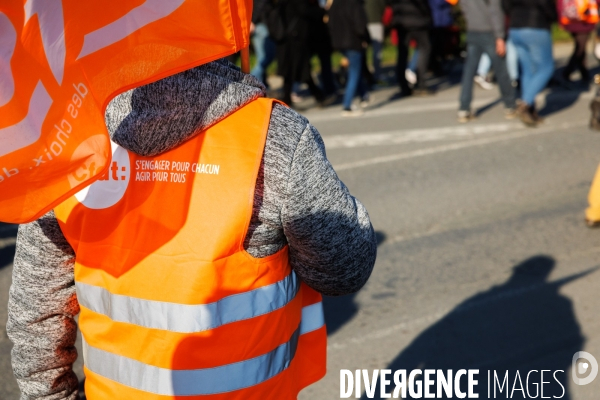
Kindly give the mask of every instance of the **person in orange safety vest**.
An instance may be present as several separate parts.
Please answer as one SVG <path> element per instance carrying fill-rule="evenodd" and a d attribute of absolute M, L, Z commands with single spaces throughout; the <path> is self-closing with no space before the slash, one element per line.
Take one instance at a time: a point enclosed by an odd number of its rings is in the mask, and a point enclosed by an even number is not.
<path fill-rule="evenodd" d="M 19 227 L 9 305 L 8 334 L 13 343 L 12 364 L 23 398 L 75 399 L 78 395 L 78 378 L 74 372 L 77 313 L 82 334 L 86 397 L 91 400 L 110 399 L 295 399 L 299 391 L 324 376 L 326 364 L 326 329 L 320 295 L 342 295 L 358 291 L 370 276 L 376 257 L 376 238 L 365 207 L 349 193 L 326 158 L 324 144 L 318 132 L 304 117 L 280 103 L 265 98 L 264 84 L 226 61 L 218 60 L 121 93 L 111 101 L 104 116 L 112 141 L 112 160 L 108 173 L 37 220 Z M 81 175 L 94 168 L 92 164 L 81 167 Z"/>

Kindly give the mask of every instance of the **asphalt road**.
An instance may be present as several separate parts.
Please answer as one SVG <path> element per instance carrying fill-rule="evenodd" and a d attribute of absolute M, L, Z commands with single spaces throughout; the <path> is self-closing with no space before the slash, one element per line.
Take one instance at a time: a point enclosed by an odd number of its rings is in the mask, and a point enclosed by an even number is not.
<path fill-rule="evenodd" d="M 581 349 L 600 357 L 600 296 L 600 230 L 589 230 L 582 222 L 589 185 L 600 160 L 600 133 L 588 131 L 590 91 L 569 91 L 555 87 L 538 98 L 547 122 L 537 129 L 524 128 L 517 120 L 505 120 L 495 91 L 475 90 L 476 106 L 482 109 L 478 119 L 468 124 L 456 123 L 458 86 L 442 82 L 436 96 L 389 101 L 394 89 L 375 91 L 373 102 L 363 117 L 341 118 L 339 107 L 304 112 L 323 135 L 330 160 L 351 192 L 366 205 L 380 241 L 376 267 L 368 284 L 357 295 L 324 299 L 329 333 L 327 377 L 302 392 L 300 399 L 340 399 L 340 369 L 480 369 L 482 382 L 486 370 L 510 371 L 510 386 L 517 370 L 563 370 L 558 379 L 565 389 L 563 399 L 598 399 L 600 379 L 587 386 L 576 386 L 570 378 L 572 355 Z M 6 311 L 15 229 L 0 225 L 0 400 L 15 400 L 19 396 L 9 365 L 10 345 L 5 333 Z M 560 394 L 547 387 L 545 395 Z M 513 398 L 523 398 L 518 391 Z"/>

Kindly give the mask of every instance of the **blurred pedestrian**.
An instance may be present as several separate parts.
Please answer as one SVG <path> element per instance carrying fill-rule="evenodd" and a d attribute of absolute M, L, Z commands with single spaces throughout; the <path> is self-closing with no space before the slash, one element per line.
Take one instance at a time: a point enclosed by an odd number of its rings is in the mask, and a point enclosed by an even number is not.
<path fill-rule="evenodd" d="M 381 80 L 381 67 L 382 51 L 385 38 L 385 34 L 383 22 L 383 17 L 386 5 L 384 0 L 365 0 L 365 6 L 368 22 L 367 26 L 371 40 L 373 72 L 373 79 L 377 81 Z"/>
<path fill-rule="evenodd" d="M 391 26 L 397 31 L 398 37 L 398 54 L 396 70 L 396 77 L 400 87 L 401 95 L 406 96 L 414 93 L 409 86 L 405 76 L 407 67 L 409 52 L 409 45 L 412 39 L 416 42 L 418 52 L 417 71 L 417 79 L 415 87 L 414 94 L 419 95 L 424 95 L 432 93 L 426 86 L 425 77 L 428 69 L 429 59 L 431 51 L 430 31 L 432 27 L 432 20 L 431 11 L 428 0 L 387 0 L 387 4 L 391 6 L 393 13 Z"/>
<path fill-rule="evenodd" d="M 454 23 L 454 19 L 452 9 L 452 4 L 447 0 L 429 0 L 432 16 L 431 44 L 430 67 L 433 72 L 438 76 L 443 76 L 443 64 L 446 53 L 446 45 L 449 32 L 448 32 Z"/>
<path fill-rule="evenodd" d="M 269 31 L 277 44 L 277 53 L 278 74 L 284 78 L 282 101 L 289 105 L 293 104 L 291 96 L 293 88 L 295 82 L 306 83 L 311 94 L 318 102 L 323 102 L 324 94 L 312 79 L 310 62 L 311 50 L 309 43 L 311 24 L 311 3 L 306 0 L 271 0 L 269 7 L 267 20 Z"/>
<path fill-rule="evenodd" d="M 506 54 L 505 35 L 505 17 L 499 0 L 461 0 L 461 8 L 465 16 L 467 27 L 466 37 L 467 47 L 467 54 L 462 77 L 460 100 L 460 107 L 458 113 L 458 122 L 467 122 L 474 117 L 471 108 L 473 89 L 473 84 L 479 62 L 482 54 L 486 53 L 490 58 L 497 78 L 505 109 L 505 117 L 510 118 L 515 117 L 515 91 L 510 82 L 508 75 L 504 58 Z"/>
<path fill-rule="evenodd" d="M 352 102 L 355 96 L 359 96 L 363 104 L 368 101 L 367 85 L 363 75 L 362 70 L 364 51 L 368 44 L 369 40 L 369 35 L 367 27 L 367 18 L 365 10 L 360 0 L 334 0 L 329 10 L 329 25 L 333 47 L 344 55 L 348 61 L 348 72 L 345 91 L 343 101 L 343 108 L 342 115 L 347 116 L 355 116 L 362 115 L 363 111 L 358 107 L 353 107 Z"/>
<path fill-rule="evenodd" d="M 588 227 L 600 227 L 600 166 L 599 166 L 593 179 L 588 196 L 588 201 L 589 207 L 585 211 L 585 222 Z"/>
<path fill-rule="evenodd" d="M 522 121 L 528 126 L 536 126 L 543 121 L 535 109 L 535 97 L 544 89 L 551 78 L 554 70 L 554 61 L 552 51 L 551 25 L 557 20 L 557 12 L 554 0 L 502 0 L 504 9 L 509 18 L 509 36 L 517 49 L 518 59 L 521 70 L 521 102 L 518 107 L 517 112 Z"/>
<path fill-rule="evenodd" d="M 557 0 L 557 6 L 560 24 L 563 29 L 570 33 L 573 38 L 575 45 L 573 53 L 567 65 L 562 72 L 562 78 L 566 81 L 570 81 L 570 75 L 575 71 L 579 70 L 582 82 L 588 83 L 590 79 L 590 74 L 588 69 L 585 64 L 586 52 L 586 45 L 590 35 L 599 19 L 598 16 L 598 8 L 596 0 Z"/>
<path fill-rule="evenodd" d="M 323 92 L 323 98 L 320 105 L 325 106 L 329 105 L 335 101 L 337 97 L 332 68 L 331 59 L 333 50 L 329 30 L 325 22 L 326 18 L 326 12 L 318 0 L 307 0 L 309 4 L 307 11 L 307 15 L 309 28 L 308 33 L 308 41 L 310 56 L 316 55 L 319 60 L 320 66 L 320 78 L 321 88 Z"/>
<path fill-rule="evenodd" d="M 269 0 L 254 0 L 251 28 L 252 42 L 256 58 L 256 63 L 251 72 L 251 74 L 259 79 L 267 86 L 266 71 L 268 67 L 274 59 L 276 50 L 275 43 L 271 40 L 267 26 L 265 23 L 265 13 Z"/>

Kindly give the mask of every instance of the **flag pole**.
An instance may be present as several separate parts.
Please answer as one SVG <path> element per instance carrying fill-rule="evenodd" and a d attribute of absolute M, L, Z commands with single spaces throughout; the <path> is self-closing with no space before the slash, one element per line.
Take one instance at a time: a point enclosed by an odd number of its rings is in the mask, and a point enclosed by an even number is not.
<path fill-rule="evenodd" d="M 250 71 L 250 66 L 249 51 L 249 47 L 244 47 L 241 51 L 241 66 L 242 72 L 247 73 L 251 72 Z"/>

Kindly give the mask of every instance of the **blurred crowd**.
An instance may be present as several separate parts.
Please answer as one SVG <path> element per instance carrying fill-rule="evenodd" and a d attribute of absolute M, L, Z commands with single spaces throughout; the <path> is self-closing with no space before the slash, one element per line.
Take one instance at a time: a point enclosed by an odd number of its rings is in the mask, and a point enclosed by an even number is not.
<path fill-rule="evenodd" d="M 368 93 L 379 86 L 390 84 L 390 77 L 382 71 L 382 55 L 385 43 L 391 43 L 397 47 L 396 67 L 391 82 L 398 85 L 397 97 L 434 95 L 435 91 L 427 85 L 430 76 L 442 77 L 448 74 L 457 60 L 464 61 L 457 118 L 459 122 L 469 122 L 474 116 L 471 106 L 474 83 L 488 90 L 493 89 L 492 72 L 504 104 L 506 118 L 520 118 L 526 126 L 536 126 L 543 121 L 535 107 L 535 98 L 548 84 L 553 77 L 566 87 L 575 84 L 571 79 L 578 72 L 580 84 L 589 84 L 590 73 L 586 65 L 586 45 L 598 22 L 597 0 L 288 0 L 255 0 L 252 21 L 252 43 L 256 59 L 251 73 L 267 84 L 267 70 L 272 61 L 277 61 L 277 74 L 283 78 L 283 88 L 280 99 L 291 106 L 298 100 L 297 87 L 306 87 L 319 105 L 325 107 L 338 101 L 339 89 L 343 89 L 342 102 L 344 116 L 360 116 L 371 101 Z M 554 76 L 552 28 L 556 23 L 572 36 L 575 46 L 567 65 L 558 76 Z M 332 68 L 332 55 L 335 50 L 343 55 L 335 74 Z M 312 64 L 312 59 L 318 59 L 318 67 Z"/>

